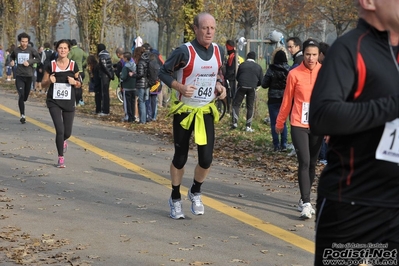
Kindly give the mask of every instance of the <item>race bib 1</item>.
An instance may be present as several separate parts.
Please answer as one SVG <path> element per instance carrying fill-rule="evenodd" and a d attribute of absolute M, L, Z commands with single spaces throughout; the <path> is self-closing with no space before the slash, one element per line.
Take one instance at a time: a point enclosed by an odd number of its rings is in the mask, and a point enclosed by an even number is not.
<path fill-rule="evenodd" d="M 395 120 L 385 123 L 385 127 L 378 146 L 376 152 L 376 159 L 387 161 L 395 163 L 399 163 L 399 118 L 395 119 Z"/>
<path fill-rule="evenodd" d="M 309 122 L 309 108 L 310 104 L 306 102 L 303 102 L 302 106 L 301 121 L 302 124 L 308 124 Z"/>
<path fill-rule="evenodd" d="M 71 85 L 67 83 L 54 83 L 53 86 L 53 99 L 58 100 L 70 100 L 71 98 Z"/>

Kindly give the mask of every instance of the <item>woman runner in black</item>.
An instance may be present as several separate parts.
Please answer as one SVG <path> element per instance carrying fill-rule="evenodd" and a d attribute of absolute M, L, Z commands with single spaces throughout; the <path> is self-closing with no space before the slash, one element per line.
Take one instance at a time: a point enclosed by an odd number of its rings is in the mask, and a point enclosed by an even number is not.
<path fill-rule="evenodd" d="M 64 159 L 64 154 L 67 149 L 67 144 L 66 140 L 71 136 L 73 122 L 75 111 L 75 88 L 80 88 L 82 84 L 77 64 L 72 60 L 67 58 L 71 46 L 68 40 L 63 39 L 57 42 L 56 49 L 58 55 L 57 59 L 51 61 L 50 65 L 46 66 L 43 79 L 44 87 L 49 86 L 46 102 L 56 130 L 56 136 L 55 140 L 58 153 L 58 163 L 57 167 L 61 168 L 65 168 Z"/>

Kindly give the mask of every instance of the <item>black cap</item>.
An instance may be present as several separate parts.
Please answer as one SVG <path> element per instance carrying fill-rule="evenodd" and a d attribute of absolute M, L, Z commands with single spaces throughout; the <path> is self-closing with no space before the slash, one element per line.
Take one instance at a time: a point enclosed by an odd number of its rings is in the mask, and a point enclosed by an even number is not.
<path fill-rule="evenodd" d="M 303 46 L 303 47 L 302 51 L 304 52 L 307 47 L 312 46 L 319 48 L 320 47 L 318 42 L 317 41 L 312 39 L 309 39 L 305 41 L 302 46 Z"/>

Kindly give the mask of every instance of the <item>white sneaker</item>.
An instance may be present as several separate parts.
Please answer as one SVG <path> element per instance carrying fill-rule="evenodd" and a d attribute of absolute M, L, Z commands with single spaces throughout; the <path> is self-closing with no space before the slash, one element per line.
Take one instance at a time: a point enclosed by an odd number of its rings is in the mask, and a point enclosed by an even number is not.
<path fill-rule="evenodd" d="M 185 216 L 182 209 L 182 205 L 181 200 L 172 200 L 172 198 L 169 198 L 169 205 L 171 210 L 170 213 L 170 217 L 174 219 L 185 219 Z"/>
<path fill-rule="evenodd" d="M 303 207 L 300 217 L 303 219 L 311 219 L 313 214 L 315 214 L 315 211 L 312 206 L 311 203 L 307 202 L 309 203 L 305 203 L 302 205 Z"/>
<path fill-rule="evenodd" d="M 201 193 L 191 193 L 190 188 L 188 191 L 188 197 L 192 203 L 191 206 L 191 212 L 195 215 L 203 215 L 204 213 L 204 206 L 201 199 Z"/>
<path fill-rule="evenodd" d="M 244 131 L 249 132 L 254 132 L 254 130 L 250 127 L 246 127 L 246 130 Z"/>
<path fill-rule="evenodd" d="M 291 157 L 296 156 L 296 152 L 295 149 L 294 149 L 290 151 L 290 154 L 289 152 L 287 156 Z"/>
<path fill-rule="evenodd" d="M 298 203 L 297 210 L 300 212 L 302 212 L 303 208 L 303 202 L 301 198 Z"/>

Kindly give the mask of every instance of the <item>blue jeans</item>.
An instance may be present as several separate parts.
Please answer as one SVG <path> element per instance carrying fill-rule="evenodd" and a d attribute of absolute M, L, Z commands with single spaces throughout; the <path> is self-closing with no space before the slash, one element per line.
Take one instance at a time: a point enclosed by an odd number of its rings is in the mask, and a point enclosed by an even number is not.
<path fill-rule="evenodd" d="M 146 101 L 149 97 L 149 89 L 147 88 L 137 88 L 138 103 L 139 115 L 140 123 L 146 123 L 146 118 L 147 114 L 146 109 Z"/>
<path fill-rule="evenodd" d="M 327 159 L 326 154 L 327 154 L 327 150 L 328 146 L 323 137 L 323 140 L 321 148 L 319 155 L 319 159 L 321 160 L 325 160 Z"/>
<path fill-rule="evenodd" d="M 274 147 L 277 148 L 286 148 L 287 144 L 287 127 L 285 122 L 284 124 L 284 128 L 282 133 L 281 134 L 281 141 L 280 143 L 279 136 L 275 130 L 276 120 L 280 109 L 281 103 L 274 103 L 272 104 L 268 104 L 269 113 L 270 117 L 270 124 L 273 142 Z"/>
<path fill-rule="evenodd" d="M 158 95 L 156 94 L 151 94 L 150 93 L 149 98 L 146 102 L 147 108 L 147 120 L 151 121 L 156 120 L 157 114 L 157 105 Z"/>

